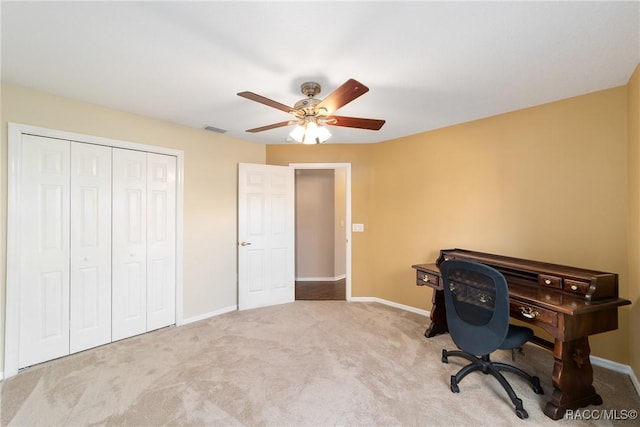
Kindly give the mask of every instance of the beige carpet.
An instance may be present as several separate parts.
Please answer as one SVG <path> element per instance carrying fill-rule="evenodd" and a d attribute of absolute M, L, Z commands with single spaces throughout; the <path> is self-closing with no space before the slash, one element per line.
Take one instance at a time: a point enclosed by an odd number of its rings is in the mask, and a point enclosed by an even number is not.
<path fill-rule="evenodd" d="M 167 425 L 252 426 L 310 426 L 355 425 L 359 426 L 544 425 L 555 426 L 612 425 L 617 422 L 598 420 L 550 420 L 541 412 L 552 390 L 550 380 L 552 354 L 531 344 L 526 346 L 526 355 L 515 362 L 541 378 L 546 395 L 536 395 L 520 379 L 514 378 L 511 382 L 531 417 L 524 421 L 518 420 L 506 395 L 493 378 L 477 373 L 464 378 L 459 395 L 450 392 L 449 379 L 462 363 L 452 358 L 448 365 L 440 362 L 442 348 L 454 348 L 448 334 L 427 340 L 422 336 L 427 319 L 419 315 L 375 303 L 349 303 L 342 301 L 298 301 L 290 304 L 227 314 L 181 327 L 168 328 L 32 367 L 1 383 L 1 422 L 3 426 Z M 595 386 L 606 403 L 590 409 L 640 410 L 640 400 L 628 376 L 595 367 Z M 510 353 L 500 352 L 494 359 L 510 360 Z M 638 425 L 632 421 L 616 421 L 621 425 Z"/>

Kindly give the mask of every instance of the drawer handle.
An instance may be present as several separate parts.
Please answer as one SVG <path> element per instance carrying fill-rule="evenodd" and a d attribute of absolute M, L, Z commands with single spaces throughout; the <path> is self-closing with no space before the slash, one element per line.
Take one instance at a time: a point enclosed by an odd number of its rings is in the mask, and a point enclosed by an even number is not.
<path fill-rule="evenodd" d="M 430 280 L 429 276 L 425 274 L 426 275 L 424 275 L 422 280 L 425 282 L 429 282 Z"/>
<path fill-rule="evenodd" d="M 540 314 L 536 311 L 535 311 L 530 307 L 520 307 L 521 314 L 526 318 L 531 319 L 537 318 L 536 317 Z"/>
<path fill-rule="evenodd" d="M 551 284 L 551 280 L 549 279 L 545 279 L 544 282 L 546 285 L 550 285 Z"/>
<path fill-rule="evenodd" d="M 578 290 L 578 286 L 576 285 L 571 285 L 570 289 L 574 291 Z"/>

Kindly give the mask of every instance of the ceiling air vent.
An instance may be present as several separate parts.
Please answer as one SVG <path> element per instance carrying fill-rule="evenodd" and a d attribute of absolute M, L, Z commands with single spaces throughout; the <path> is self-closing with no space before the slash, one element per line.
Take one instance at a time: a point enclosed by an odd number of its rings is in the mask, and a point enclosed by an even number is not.
<path fill-rule="evenodd" d="M 210 131 L 220 133 L 226 133 L 227 131 L 227 130 L 211 126 L 207 126 L 203 129 Z"/>

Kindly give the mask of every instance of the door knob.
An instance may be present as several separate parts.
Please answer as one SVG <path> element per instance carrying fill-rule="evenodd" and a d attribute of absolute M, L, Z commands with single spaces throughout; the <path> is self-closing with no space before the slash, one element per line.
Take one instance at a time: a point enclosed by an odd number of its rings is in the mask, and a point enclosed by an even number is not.
<path fill-rule="evenodd" d="M 251 245 L 251 242 L 247 242 L 243 241 L 239 244 L 242 246 L 246 246 Z"/>

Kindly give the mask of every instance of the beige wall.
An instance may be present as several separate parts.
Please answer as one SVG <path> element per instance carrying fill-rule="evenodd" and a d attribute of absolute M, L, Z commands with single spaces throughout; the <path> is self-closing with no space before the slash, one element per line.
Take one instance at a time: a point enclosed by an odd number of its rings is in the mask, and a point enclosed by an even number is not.
<path fill-rule="evenodd" d="M 296 210 L 295 215 L 296 279 L 315 278 L 331 278 L 335 276 L 334 271 L 334 171 L 330 169 L 315 170 L 309 169 L 298 169 L 295 174 Z"/>
<path fill-rule="evenodd" d="M 628 129 L 629 151 L 628 161 L 629 175 L 629 251 L 628 255 L 629 271 L 629 291 L 628 298 L 632 301 L 631 314 L 630 334 L 628 338 L 630 342 L 631 365 L 636 375 L 640 375 L 640 341 L 638 331 L 640 331 L 640 198 L 640 65 L 638 65 L 627 87 L 628 111 Z"/>
<path fill-rule="evenodd" d="M 443 129 L 376 145 L 376 197 L 379 204 L 388 208 L 375 210 L 374 222 L 380 229 L 377 245 L 385 249 L 376 253 L 377 296 L 413 306 L 417 297 L 415 287 L 396 285 L 400 283 L 413 283 L 413 271 L 401 270 L 402 265 L 433 260 L 440 248 L 457 247 L 620 273 L 620 295 L 627 298 L 630 292 L 627 271 L 627 186 L 626 89 L 621 87 Z M 591 340 L 593 354 L 629 364 L 629 308 L 623 308 L 619 331 L 594 336 Z"/>
<path fill-rule="evenodd" d="M 346 168 L 339 167 L 335 169 L 296 169 L 296 176 L 296 279 L 321 279 L 332 280 L 339 277 L 344 277 L 346 272 L 346 241 L 345 237 L 346 215 Z"/>
<path fill-rule="evenodd" d="M 434 261 L 440 248 L 458 247 L 620 273 L 620 296 L 629 298 L 632 292 L 627 272 L 627 87 L 620 87 L 562 101 L 373 145 L 267 146 L 267 163 L 284 164 L 291 162 L 352 162 L 353 186 L 353 222 L 366 223 L 365 233 L 353 233 L 353 267 L 352 284 L 355 296 L 375 296 L 414 307 L 430 309 L 430 291 L 416 286 L 412 264 Z M 620 330 L 592 337 L 592 354 L 626 364 L 630 363 L 630 308 L 621 309 Z"/>
<path fill-rule="evenodd" d="M 151 145 L 184 150 L 184 280 L 184 318 L 191 318 L 236 305 L 237 299 L 236 249 L 237 245 L 237 166 L 238 162 L 265 163 L 265 146 L 227 137 L 223 135 L 152 119 L 35 91 L 3 83 L 1 95 L 2 128 L 0 169 L 1 189 L 0 230 L 1 270 L 0 300 L 5 301 L 7 166 L 7 122 L 12 122 Z M 4 303 L 0 303 L 0 368 L 3 364 L 4 346 Z"/>

